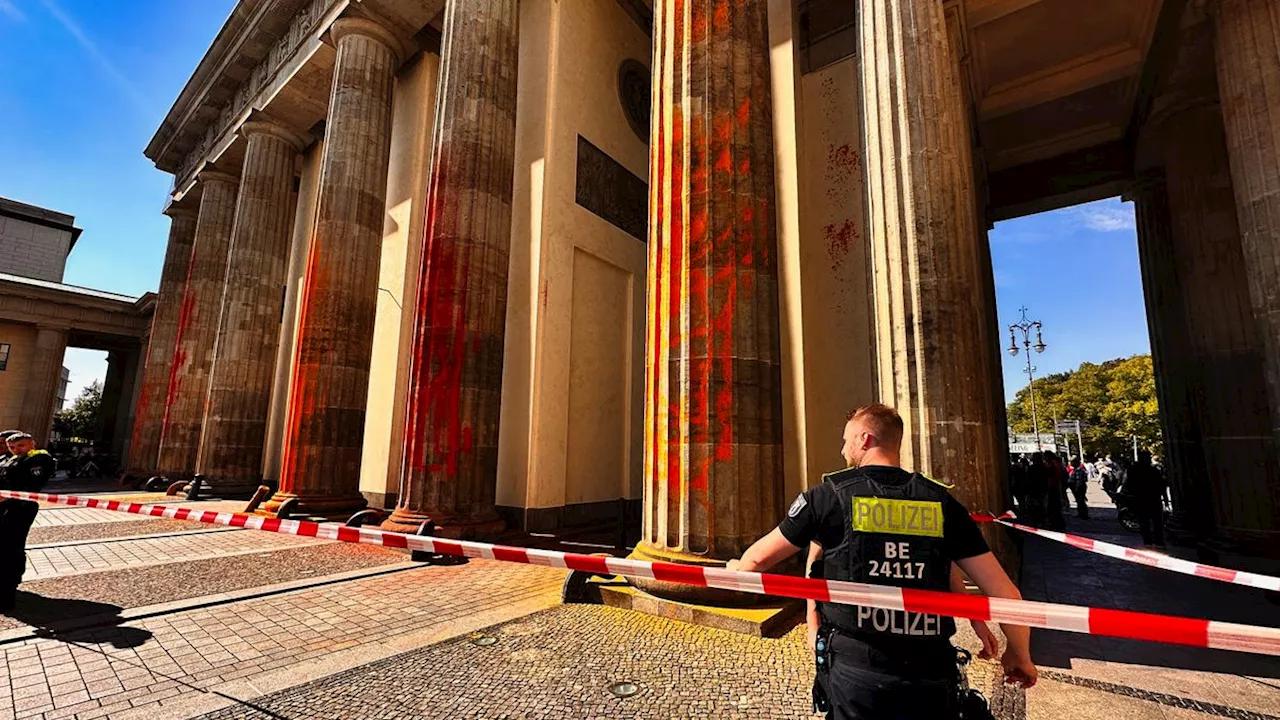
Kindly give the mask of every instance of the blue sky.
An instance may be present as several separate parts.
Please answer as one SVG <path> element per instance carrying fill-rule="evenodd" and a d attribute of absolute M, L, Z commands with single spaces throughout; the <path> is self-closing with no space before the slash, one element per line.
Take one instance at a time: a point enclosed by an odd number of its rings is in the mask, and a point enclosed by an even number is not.
<path fill-rule="evenodd" d="M 1020 319 L 1019 307 L 1027 306 L 1029 318 L 1043 322 L 1046 351 L 1032 359 L 1038 376 L 1073 369 L 1083 362 L 1096 362 L 1150 351 L 1138 259 L 1133 205 L 1112 199 L 1000 223 L 990 233 L 1000 323 L 1003 330 L 1003 346 L 1008 347 L 1008 326 Z M 1026 385 L 1025 356 L 1010 357 L 1006 352 L 1003 356 L 1006 399 L 1011 400 L 1018 389 Z"/>
<path fill-rule="evenodd" d="M 169 220 L 160 214 L 172 177 L 157 171 L 141 152 L 234 5 L 232 0 L 0 0 L 0 183 L 0 195 L 74 215 L 84 232 L 68 262 L 65 282 L 134 295 L 156 289 Z M 105 354 L 72 350 L 64 364 L 72 371 L 70 397 L 95 377 L 105 376 Z"/>
<path fill-rule="evenodd" d="M 65 281 L 132 295 L 156 289 L 169 222 L 160 212 L 172 178 L 156 170 L 141 152 L 233 6 L 233 0 L 0 0 L 0 155 L 0 195 L 73 214 L 84 233 L 68 263 Z M 1073 368 L 1083 361 L 1099 361 L 1148 350 L 1131 205 L 1112 200 L 998 224 L 991 234 L 1001 326 L 1014 322 L 1023 303 L 1045 324 L 1046 353 L 1035 358 L 1040 374 Z M 105 375 L 105 354 L 72 349 L 65 363 L 72 371 L 70 398 L 92 379 Z M 1024 384 L 1021 359 L 1004 356 L 1007 397 Z"/>

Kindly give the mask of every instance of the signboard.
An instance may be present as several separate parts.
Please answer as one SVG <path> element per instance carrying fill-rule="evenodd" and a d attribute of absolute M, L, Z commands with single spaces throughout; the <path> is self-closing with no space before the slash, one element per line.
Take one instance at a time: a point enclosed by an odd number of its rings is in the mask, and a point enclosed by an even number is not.
<path fill-rule="evenodd" d="M 1015 434 L 1010 436 L 1009 443 L 1009 452 L 1014 455 L 1021 454 L 1029 454 L 1044 451 L 1062 452 L 1065 448 L 1065 444 L 1054 435 L 1041 433 L 1039 445 L 1036 443 L 1036 434 Z"/>
<path fill-rule="evenodd" d="M 1083 424 L 1076 420 L 1066 420 L 1062 421 L 1057 421 L 1055 428 L 1056 432 L 1060 434 L 1071 434 L 1079 432 L 1083 428 Z"/>

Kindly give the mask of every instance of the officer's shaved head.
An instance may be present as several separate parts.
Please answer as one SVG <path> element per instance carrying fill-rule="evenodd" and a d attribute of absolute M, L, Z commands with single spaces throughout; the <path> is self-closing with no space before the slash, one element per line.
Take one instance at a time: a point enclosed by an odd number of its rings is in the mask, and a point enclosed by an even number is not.
<path fill-rule="evenodd" d="M 892 408 L 884 404 L 874 403 L 857 408 L 848 414 L 844 431 L 842 455 L 850 467 L 860 466 L 867 452 L 873 448 L 878 448 L 882 455 L 887 452 L 895 465 L 903 437 L 904 425 L 901 416 Z M 883 463 L 887 460 L 883 457 L 879 460 Z"/>
<path fill-rule="evenodd" d="M 879 403 L 874 403 L 857 408 L 848 414 L 847 419 L 856 424 L 860 424 L 865 431 L 876 437 L 880 444 L 898 449 L 901 445 L 904 431 L 904 423 L 898 412 L 889 406 Z"/>

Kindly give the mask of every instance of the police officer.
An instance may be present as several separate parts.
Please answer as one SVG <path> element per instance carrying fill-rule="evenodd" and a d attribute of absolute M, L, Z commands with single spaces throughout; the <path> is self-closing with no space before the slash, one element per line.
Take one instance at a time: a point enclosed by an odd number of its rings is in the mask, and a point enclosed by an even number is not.
<path fill-rule="evenodd" d="M 14 607 L 16 592 L 26 567 L 25 545 L 28 533 L 38 511 L 38 502 L 6 498 L 0 501 L 0 611 L 10 610 Z M 7 437 L 8 457 L 0 462 L 0 488 L 28 492 L 39 492 L 54 473 L 56 462 L 46 450 L 36 449 L 33 438 L 28 433 L 18 432 Z"/>
<path fill-rule="evenodd" d="M 751 546 L 729 569 L 763 572 L 813 543 L 822 547 L 822 576 L 828 579 L 942 591 L 952 586 L 952 562 L 959 566 L 986 595 L 1020 600 L 1020 593 L 996 560 L 966 509 L 948 493 L 947 486 L 900 468 L 899 457 L 904 425 L 896 410 L 875 403 L 850 412 L 844 431 L 842 452 L 848 468 L 826 476 L 824 482 L 799 496 L 778 528 Z M 828 719 L 942 719 L 959 717 L 956 654 L 949 640 L 956 628 L 951 617 L 930 614 L 819 602 L 821 654 L 814 698 L 825 696 Z M 1004 625 L 1008 646 L 1002 657 L 1006 681 L 1030 687 L 1038 677 L 1029 652 L 1029 628 Z"/>

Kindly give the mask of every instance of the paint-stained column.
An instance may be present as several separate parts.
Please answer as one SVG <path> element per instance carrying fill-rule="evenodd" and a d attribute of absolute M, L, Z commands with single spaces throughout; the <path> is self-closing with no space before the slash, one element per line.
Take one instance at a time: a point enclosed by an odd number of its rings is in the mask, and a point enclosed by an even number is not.
<path fill-rule="evenodd" d="M 171 208 L 166 212 L 172 219 L 147 349 L 144 369 L 135 412 L 127 466 L 130 474 L 145 480 L 154 474 L 163 426 L 165 402 L 174 354 L 178 324 L 197 223 L 197 213 L 195 209 Z"/>
<path fill-rule="evenodd" d="M 1263 342 L 1263 367 L 1268 389 L 1272 448 L 1280 448 L 1280 101 L 1280 0 L 1218 0 L 1215 6 L 1217 72 L 1231 174 L 1247 283 L 1254 317 Z M 1275 520 L 1280 510 L 1280 482 L 1271 481 L 1266 473 L 1257 473 L 1246 493 L 1240 495 L 1239 518 L 1245 523 L 1236 528 L 1235 539 L 1275 555 L 1280 537 Z M 1270 468 L 1276 467 L 1275 456 L 1269 459 Z"/>
<path fill-rule="evenodd" d="M 279 492 L 262 509 L 270 513 L 288 499 L 297 498 L 305 511 L 338 515 L 364 507 L 365 501 L 358 488 L 376 302 L 389 156 L 393 79 L 399 61 L 396 36 L 374 22 L 356 17 L 337 20 L 329 32 L 337 49 L 314 230 L 304 279 L 292 383 L 289 395 Z"/>
<path fill-rule="evenodd" d="M 1163 172 L 1149 172 L 1125 194 L 1135 205 L 1140 263 L 1165 452 L 1163 463 L 1174 507 L 1168 530 L 1176 541 L 1192 541 L 1204 535 L 1210 526 L 1212 513 L 1198 417 L 1192 399 L 1202 392 L 1198 367 L 1193 360 L 1184 309 L 1183 291 L 1176 268 L 1168 197 Z"/>
<path fill-rule="evenodd" d="M 37 329 L 35 345 L 30 356 L 29 366 L 23 384 L 22 405 L 19 417 L 19 429 L 29 433 L 35 441 L 37 448 L 44 448 L 47 444 L 52 426 L 53 414 L 60 382 L 62 365 L 67 346 L 69 330 L 65 327 L 40 325 Z"/>
<path fill-rule="evenodd" d="M 303 141 L 292 132 L 268 121 L 245 122 L 241 130 L 247 144 L 230 250 L 198 463 L 198 470 L 206 476 L 221 497 L 252 493 L 262 480 L 262 459 L 282 313 L 293 216 L 292 187 L 296 157 Z"/>
<path fill-rule="evenodd" d="M 991 398 L 1000 393 L 992 367 L 997 350 L 984 278 L 986 255 L 976 213 L 973 161 L 959 72 L 946 32 L 943 3 L 936 0 L 886 0 L 863 3 L 858 17 L 868 194 L 867 223 L 872 252 L 880 397 L 900 412 L 906 424 L 902 458 L 904 465 L 936 479 L 956 484 L 954 494 L 973 510 L 1003 507 L 1006 501 L 999 450 L 1005 431 Z"/>
<path fill-rule="evenodd" d="M 229 174 L 215 171 L 204 171 L 199 176 L 202 188 L 199 216 L 177 323 L 174 355 L 169 368 L 169 380 L 164 400 L 164 421 L 156 472 L 172 479 L 185 479 L 194 473 L 208 388 L 208 381 L 226 277 L 228 251 L 233 224 L 239 178 Z"/>
<path fill-rule="evenodd" d="M 470 537 L 499 531 L 503 526 L 494 509 L 514 163 L 518 27 L 517 0 L 451 0 L 446 5 L 439 86 L 420 275 L 416 307 L 405 432 L 405 460 L 399 491 L 399 504 L 384 528 L 411 531 L 429 517 L 445 535 Z"/>
<path fill-rule="evenodd" d="M 655 4 L 655 37 L 646 363 L 644 523 L 637 557 L 703 565 L 723 565 L 780 521 L 784 506 L 780 356 L 772 112 L 765 2 L 666 1 Z M 644 585 L 672 596 L 688 596 L 689 589 Z M 693 590 L 703 601 L 715 599 Z"/>

